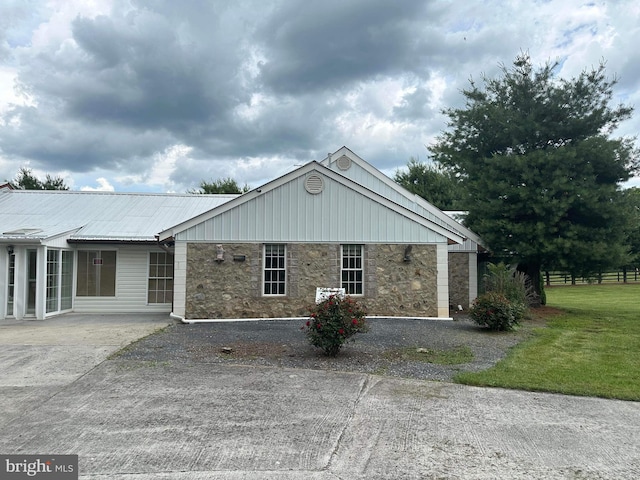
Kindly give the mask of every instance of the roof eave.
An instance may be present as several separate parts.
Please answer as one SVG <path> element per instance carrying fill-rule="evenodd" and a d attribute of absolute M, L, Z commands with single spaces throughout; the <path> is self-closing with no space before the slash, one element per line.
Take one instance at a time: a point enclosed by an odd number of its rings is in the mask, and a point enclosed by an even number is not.
<path fill-rule="evenodd" d="M 159 242 L 154 238 L 150 238 L 147 237 L 138 239 L 134 238 L 71 238 L 67 239 L 67 243 L 72 244 L 125 244 L 148 245 L 155 245 Z"/>

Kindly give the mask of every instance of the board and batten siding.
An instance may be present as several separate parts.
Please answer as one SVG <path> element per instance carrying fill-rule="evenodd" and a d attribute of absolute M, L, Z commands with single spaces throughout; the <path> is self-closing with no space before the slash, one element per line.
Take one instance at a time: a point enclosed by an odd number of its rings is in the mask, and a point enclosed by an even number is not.
<path fill-rule="evenodd" d="M 446 243 L 447 239 L 442 235 L 357 192 L 352 190 L 337 182 L 330 181 L 325 177 L 324 191 L 314 195 L 306 192 L 304 185 L 305 179 L 302 175 L 252 200 L 239 205 L 177 234 L 175 240 L 191 242 L 206 241 L 227 242 L 290 242 L 389 243 Z"/>
<path fill-rule="evenodd" d="M 459 230 L 454 223 L 435 214 L 434 211 L 439 209 L 433 206 L 431 211 L 418 202 L 426 202 L 418 196 L 407 191 L 405 194 L 398 192 L 398 188 L 404 189 L 394 184 L 393 187 L 368 171 L 356 162 L 352 162 L 350 168 L 344 172 L 337 166 L 337 162 L 333 162 L 329 167 L 338 173 L 370 189 L 408 209 L 428 219 L 441 226 L 458 232 Z"/>
<path fill-rule="evenodd" d="M 77 251 L 86 250 L 116 250 L 116 297 L 89 297 L 75 296 L 76 288 L 74 283 L 74 312 L 83 313 L 170 313 L 172 304 L 147 304 L 149 259 L 149 252 L 162 252 L 157 248 L 143 246 L 115 245 L 92 245 L 85 247 L 79 247 Z M 77 270 L 77 258 L 75 267 Z"/>

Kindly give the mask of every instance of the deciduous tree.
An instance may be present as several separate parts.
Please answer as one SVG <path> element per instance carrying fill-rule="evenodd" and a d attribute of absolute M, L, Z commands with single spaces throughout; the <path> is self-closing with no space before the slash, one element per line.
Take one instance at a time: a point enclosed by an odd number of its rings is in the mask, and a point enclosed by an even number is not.
<path fill-rule="evenodd" d="M 54 177 L 47 173 L 44 181 L 41 180 L 34 175 L 31 169 L 24 167 L 22 167 L 19 171 L 14 180 L 10 182 L 13 187 L 17 189 L 28 190 L 69 190 L 69 188 L 61 177 L 58 176 Z"/>
<path fill-rule="evenodd" d="M 394 176 L 394 181 L 413 193 L 418 195 L 442 210 L 458 210 L 461 201 L 462 189 L 459 181 L 453 173 L 439 164 L 433 162 L 429 163 L 422 162 L 412 157 L 407 164 L 407 170 L 397 170 Z"/>
<path fill-rule="evenodd" d="M 229 177 L 227 178 L 213 180 L 209 182 L 202 180 L 198 189 L 189 191 L 188 193 L 203 194 L 240 194 L 249 191 L 248 184 L 241 188 L 234 179 Z"/>

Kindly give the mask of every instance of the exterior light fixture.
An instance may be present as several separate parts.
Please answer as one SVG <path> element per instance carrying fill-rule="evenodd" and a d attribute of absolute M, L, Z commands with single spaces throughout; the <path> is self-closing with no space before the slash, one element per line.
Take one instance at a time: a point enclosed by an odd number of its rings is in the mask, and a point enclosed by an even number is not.
<path fill-rule="evenodd" d="M 411 256 L 412 246 L 410 245 L 408 245 L 405 249 L 404 251 L 403 262 L 407 263 L 411 262 Z"/>
<path fill-rule="evenodd" d="M 223 245 L 219 244 L 217 245 L 216 246 L 216 257 L 215 261 L 218 263 L 220 263 L 224 261 L 224 252 Z"/>

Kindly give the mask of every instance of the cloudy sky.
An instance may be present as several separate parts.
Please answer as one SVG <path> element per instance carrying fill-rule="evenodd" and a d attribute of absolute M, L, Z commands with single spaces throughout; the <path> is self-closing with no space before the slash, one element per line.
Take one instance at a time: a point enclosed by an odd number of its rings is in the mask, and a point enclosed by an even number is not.
<path fill-rule="evenodd" d="M 2 0 L 0 4 L 0 181 L 13 178 L 20 167 L 27 166 L 37 174 L 61 175 L 73 189 L 167 192 L 183 192 L 202 181 L 229 177 L 254 188 L 311 160 L 318 160 L 345 145 L 390 176 L 411 158 L 428 159 L 427 146 L 447 127 L 442 108 L 463 106 L 460 90 L 468 86 L 468 79 L 499 75 L 499 64 L 509 65 L 520 52 L 528 52 L 536 65 L 559 60 L 558 76 L 569 78 L 606 60 L 608 74 L 619 77 L 615 100 L 640 109 L 640 4 L 635 0 L 588 1 L 408 0 Z M 618 136 L 636 136 L 640 130 L 640 111 L 614 132 Z"/>

